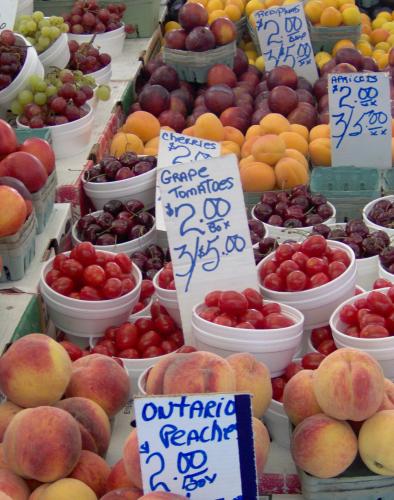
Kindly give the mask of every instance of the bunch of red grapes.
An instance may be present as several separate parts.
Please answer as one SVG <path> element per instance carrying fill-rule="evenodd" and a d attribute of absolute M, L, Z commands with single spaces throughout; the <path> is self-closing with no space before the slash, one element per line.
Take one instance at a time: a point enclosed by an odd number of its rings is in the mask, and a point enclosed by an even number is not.
<path fill-rule="evenodd" d="M 72 70 L 78 70 L 85 74 L 93 73 L 107 66 L 111 63 L 111 56 L 106 53 L 100 53 L 99 49 L 94 47 L 91 42 L 85 42 L 80 44 L 75 40 L 69 40 L 70 60 L 67 67 Z"/>
<path fill-rule="evenodd" d="M 0 33 L 0 91 L 9 86 L 19 73 L 25 61 L 28 48 L 25 46 L 16 45 L 16 38 L 13 32 L 9 30 L 5 30 Z"/>

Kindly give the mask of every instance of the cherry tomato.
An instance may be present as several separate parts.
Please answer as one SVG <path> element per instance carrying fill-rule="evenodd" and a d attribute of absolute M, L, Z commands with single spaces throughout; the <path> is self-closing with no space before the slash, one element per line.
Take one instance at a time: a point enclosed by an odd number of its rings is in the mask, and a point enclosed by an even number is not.
<path fill-rule="evenodd" d="M 320 353 L 309 353 L 305 355 L 304 355 L 301 361 L 301 364 L 304 369 L 308 369 L 313 370 L 317 369 L 321 362 L 325 359 L 325 355 L 324 355 Z"/>
<path fill-rule="evenodd" d="M 308 256 L 303 253 L 303 252 L 298 251 L 294 253 L 291 258 L 299 267 L 299 269 L 304 270 L 306 265 L 307 259 L 308 261 Z"/>
<path fill-rule="evenodd" d="M 339 315 L 339 319 L 344 323 L 348 325 L 354 325 L 358 324 L 358 312 L 357 308 L 353 305 L 349 304 L 345 304 L 341 309 Z"/>
<path fill-rule="evenodd" d="M 361 329 L 368 325 L 379 325 L 385 327 L 386 327 L 386 321 L 384 317 L 380 315 L 371 313 L 365 313 L 367 314 L 363 314 L 359 321 L 359 325 Z"/>
<path fill-rule="evenodd" d="M 116 352 L 114 342 L 110 341 L 112 340 L 106 339 L 105 338 L 97 342 L 96 346 L 101 345 L 106 347 L 108 351 L 111 356 L 115 356 Z"/>
<path fill-rule="evenodd" d="M 166 353 L 162 347 L 160 346 L 152 345 L 143 350 L 142 355 L 143 358 L 152 358 L 164 355 Z"/>
<path fill-rule="evenodd" d="M 326 284 L 330 281 L 329 277 L 324 273 L 323 272 L 319 272 L 311 277 L 310 280 L 310 288 L 314 288 L 322 286 Z"/>
<path fill-rule="evenodd" d="M 252 309 L 260 310 L 263 305 L 263 298 L 260 293 L 256 290 L 252 288 L 248 288 L 244 290 L 243 290 L 242 294 L 244 295 L 248 302 L 248 306 L 251 310 Z"/>
<path fill-rule="evenodd" d="M 115 334 L 115 346 L 117 351 L 120 351 L 131 348 L 136 348 L 140 337 L 137 327 L 133 323 L 126 322 L 119 326 Z"/>
<path fill-rule="evenodd" d="M 110 278 L 116 278 L 120 279 L 122 276 L 122 271 L 119 265 L 114 262 L 107 262 L 104 267 L 105 272 L 107 279 Z"/>
<path fill-rule="evenodd" d="M 123 253 L 120 253 L 115 256 L 115 263 L 119 265 L 123 273 L 130 273 L 132 269 L 132 262 L 127 254 Z"/>
<path fill-rule="evenodd" d="M 218 305 L 219 299 L 221 292 L 222 291 L 215 291 L 209 292 L 205 297 L 204 301 L 206 306 L 209 307 L 217 307 Z"/>
<path fill-rule="evenodd" d="M 300 361 L 292 361 L 286 368 L 283 376 L 287 383 L 296 373 L 303 370 L 303 366 L 302 368 Z"/>
<path fill-rule="evenodd" d="M 155 288 L 152 281 L 150 280 L 142 280 L 141 286 L 140 299 L 140 300 L 144 300 L 151 297 L 155 292 Z"/>
<path fill-rule="evenodd" d="M 265 323 L 263 314 L 259 311 L 255 309 L 248 309 L 245 313 L 240 316 L 239 317 L 239 321 L 242 322 L 247 322 L 251 324 L 255 328 L 259 329 L 263 328 Z"/>
<path fill-rule="evenodd" d="M 328 265 L 327 264 L 322 258 L 316 257 L 309 257 L 305 264 L 305 271 L 308 276 L 312 276 L 320 272 L 327 273 L 328 269 Z"/>
<path fill-rule="evenodd" d="M 275 272 L 277 268 L 277 262 L 273 259 L 269 261 L 264 263 L 260 269 L 260 280 L 263 281 L 266 277 L 268 275 Z"/>
<path fill-rule="evenodd" d="M 388 296 L 393 304 L 394 302 L 394 286 L 391 286 L 388 291 L 387 294 L 387 298 Z"/>
<path fill-rule="evenodd" d="M 105 283 L 106 277 L 104 269 L 98 265 L 94 264 L 86 267 L 83 272 L 83 279 L 86 285 L 97 287 L 101 287 Z"/>
<path fill-rule="evenodd" d="M 145 308 L 145 304 L 142 302 L 137 302 L 134 306 L 133 311 L 132 309 L 132 314 L 135 314 L 141 311 Z"/>
<path fill-rule="evenodd" d="M 277 303 L 271 302 L 273 303 L 264 304 L 263 308 L 262 309 L 262 314 L 265 316 L 272 313 L 281 313 L 281 308 L 279 304 Z"/>
<path fill-rule="evenodd" d="M 55 269 L 59 271 L 61 270 L 61 265 L 64 261 L 68 260 L 69 257 L 64 254 L 59 254 L 55 256 L 53 263 L 53 269 Z"/>
<path fill-rule="evenodd" d="M 169 285 L 174 279 L 173 273 L 171 269 L 162 269 L 158 275 L 157 282 L 160 288 L 167 289 Z"/>
<path fill-rule="evenodd" d="M 375 338 L 388 337 L 389 333 L 387 329 L 383 326 L 376 324 L 368 324 L 361 329 L 360 334 L 360 338 Z"/>
<path fill-rule="evenodd" d="M 122 283 L 120 279 L 116 278 L 109 278 L 104 284 L 102 288 L 102 291 L 104 298 L 109 299 L 114 299 L 120 297 L 122 292 Z"/>
<path fill-rule="evenodd" d="M 139 351 L 135 349 L 130 348 L 119 352 L 118 355 L 120 358 L 131 359 L 138 359 L 141 357 Z"/>
<path fill-rule="evenodd" d="M 284 378 L 282 377 L 279 377 L 271 379 L 272 389 L 273 392 L 272 397 L 277 401 L 282 402 L 283 397 L 283 393 L 286 383 Z"/>
<path fill-rule="evenodd" d="M 293 245 L 286 243 L 284 243 L 279 245 L 275 251 L 275 257 L 276 261 L 280 264 L 280 263 L 290 259 L 295 252 L 295 249 L 291 246 Z"/>
<path fill-rule="evenodd" d="M 61 277 L 57 278 L 52 284 L 52 289 L 58 293 L 64 295 L 69 295 L 74 289 L 74 284 L 73 280 L 67 277 Z"/>
<path fill-rule="evenodd" d="M 282 279 L 286 279 L 286 278 L 291 272 L 300 270 L 299 266 L 294 261 L 289 259 L 282 262 L 279 266 L 276 272 Z"/>
<path fill-rule="evenodd" d="M 216 317 L 220 315 L 220 309 L 217 307 L 205 307 L 207 308 L 202 308 L 198 313 L 198 314 L 201 318 L 207 320 L 205 321 L 213 322 Z"/>
<path fill-rule="evenodd" d="M 138 331 L 140 335 L 150 330 L 154 330 L 154 323 L 152 319 L 146 318 L 138 318 L 135 322 L 134 324 Z"/>
<path fill-rule="evenodd" d="M 61 263 L 60 266 L 60 270 L 63 275 L 68 277 L 76 281 L 80 280 L 82 276 L 84 269 L 81 263 L 75 259 L 69 258 Z"/>
<path fill-rule="evenodd" d="M 164 314 L 160 315 L 154 319 L 154 329 L 160 334 L 166 336 L 173 332 L 177 327 L 173 319 L 168 315 L 162 315 Z"/>
<path fill-rule="evenodd" d="M 371 312 L 378 314 L 382 316 L 388 316 L 394 311 L 394 307 L 390 297 L 381 292 L 375 291 L 371 291 L 367 297 L 367 305 Z"/>
<path fill-rule="evenodd" d="M 392 283 L 391 282 L 387 280 L 382 278 L 378 278 L 373 284 L 373 289 L 377 289 L 391 287 L 392 285 Z"/>
<path fill-rule="evenodd" d="M 364 298 L 360 298 L 356 300 L 355 301 L 353 304 L 356 309 L 358 310 L 362 309 L 366 309 L 367 307 L 367 301 L 365 297 Z"/>
<path fill-rule="evenodd" d="M 219 314 L 221 315 L 216 316 L 214 320 L 213 319 L 213 323 L 223 326 L 225 326 L 230 327 L 235 326 L 236 322 L 233 319 L 233 318 L 228 315 L 224 314 Z"/>
<path fill-rule="evenodd" d="M 356 325 L 352 325 L 354 326 L 349 326 L 346 328 L 345 329 L 345 333 L 350 336 L 355 337 L 359 337 L 360 335 L 360 331 L 358 326 Z"/>
<path fill-rule="evenodd" d="M 79 244 L 76 248 L 76 257 L 80 263 L 84 266 L 88 266 L 95 263 L 96 261 L 96 252 L 94 246 L 89 242 L 84 242 Z"/>
<path fill-rule="evenodd" d="M 320 353 L 326 356 L 335 351 L 337 348 L 333 339 L 327 339 L 325 340 L 324 340 L 318 345 L 317 350 Z"/>
<path fill-rule="evenodd" d="M 45 279 L 46 283 L 51 287 L 54 281 L 62 276 L 61 272 L 57 269 L 51 269 L 46 275 Z"/>
<path fill-rule="evenodd" d="M 155 331 L 151 330 L 142 334 L 138 342 L 137 348 L 142 354 L 144 350 L 151 346 L 156 346 L 156 347 L 160 345 L 162 341 L 162 337 Z"/>
<path fill-rule="evenodd" d="M 165 353 L 169 353 L 174 351 L 177 347 L 177 345 L 173 340 L 169 339 L 167 340 L 163 340 L 160 345 L 160 346 Z"/>
<path fill-rule="evenodd" d="M 348 254 L 344 250 L 340 249 L 334 249 L 331 254 L 330 256 L 330 260 L 331 262 L 338 261 L 343 263 L 346 267 L 347 268 L 350 264 L 350 258 Z"/>
<path fill-rule="evenodd" d="M 319 327 L 312 330 L 311 335 L 311 342 L 314 348 L 317 349 L 317 346 L 321 343 L 326 340 L 331 340 L 332 338 L 332 334 L 331 329 L 329 325 L 326 326 L 320 327 Z"/>
<path fill-rule="evenodd" d="M 134 290 L 135 286 L 135 282 L 133 278 L 123 278 L 121 281 L 122 288 L 121 290 L 121 294 L 122 296 L 128 293 L 133 290 Z"/>
<path fill-rule="evenodd" d="M 89 286 L 85 286 L 81 288 L 80 292 L 80 296 L 81 300 L 91 300 L 93 301 L 98 300 L 96 301 L 102 300 L 102 297 L 100 293 L 96 288 Z"/>
<path fill-rule="evenodd" d="M 263 286 L 271 290 L 278 291 L 284 291 L 284 282 L 282 278 L 277 274 L 275 273 L 271 273 L 267 275 L 266 276 L 263 281 Z"/>
<path fill-rule="evenodd" d="M 183 334 L 181 330 L 177 330 L 170 335 L 170 339 L 174 341 L 178 347 L 180 347 L 184 345 L 184 339 Z"/>
<path fill-rule="evenodd" d="M 96 258 L 95 263 L 100 266 L 104 268 L 105 264 L 108 262 L 107 257 L 107 256 L 104 252 L 100 251 L 97 251 L 96 254 Z"/>
<path fill-rule="evenodd" d="M 62 346 L 67 352 L 72 362 L 82 357 L 82 349 L 78 346 L 74 344 L 71 342 L 65 340 L 60 342 L 59 342 Z"/>
<path fill-rule="evenodd" d="M 184 345 L 179 348 L 178 347 L 177 353 L 188 353 L 195 352 L 198 350 L 193 346 L 188 345 Z"/>
<path fill-rule="evenodd" d="M 107 347 L 103 345 L 96 345 L 92 350 L 91 352 L 95 354 L 101 354 L 106 356 L 110 356 L 110 354 Z"/>
<path fill-rule="evenodd" d="M 322 256 L 325 252 L 327 247 L 327 243 L 324 237 L 320 235 L 312 235 L 302 242 L 301 247 L 301 251 L 310 257 L 314 256 L 318 257 Z"/>
<path fill-rule="evenodd" d="M 328 269 L 328 275 L 332 281 L 333 280 L 334 280 L 345 272 L 347 268 L 343 262 L 335 261 L 334 261 L 329 264 Z"/>
<path fill-rule="evenodd" d="M 72 292 L 67 296 L 70 298 L 76 299 L 77 300 L 81 300 L 80 293 L 78 292 Z"/>
<path fill-rule="evenodd" d="M 303 271 L 299 270 L 295 270 L 287 275 L 286 280 L 286 289 L 291 292 L 293 292 L 302 291 L 306 289 L 308 284 L 308 280 L 306 275 Z"/>
<path fill-rule="evenodd" d="M 267 315 L 264 319 L 264 327 L 269 329 L 273 329 L 286 328 L 291 326 L 295 323 L 291 319 L 287 317 L 280 313 L 272 313 Z"/>
<path fill-rule="evenodd" d="M 222 313 L 237 316 L 241 315 L 247 311 L 248 307 L 248 301 L 244 295 L 236 291 L 224 291 L 219 295 L 218 305 Z"/>
<path fill-rule="evenodd" d="M 115 340 L 116 330 L 117 332 L 117 327 L 110 327 L 108 328 L 107 328 L 104 335 L 106 339 L 113 341 Z"/>
<path fill-rule="evenodd" d="M 237 323 L 235 326 L 236 328 L 247 329 L 254 329 L 256 328 L 253 324 L 248 321 L 244 321 L 244 322 Z"/>
<path fill-rule="evenodd" d="M 157 300 L 152 303 L 150 311 L 152 319 L 154 319 L 161 314 L 168 314 L 168 313 L 164 306 L 162 306 Z"/>

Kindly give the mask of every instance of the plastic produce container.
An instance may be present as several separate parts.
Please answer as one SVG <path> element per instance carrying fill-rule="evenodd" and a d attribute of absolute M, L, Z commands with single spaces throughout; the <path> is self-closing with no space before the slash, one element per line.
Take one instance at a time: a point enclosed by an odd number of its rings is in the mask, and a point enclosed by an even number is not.
<path fill-rule="evenodd" d="M 389 195 L 384 197 L 376 199 L 375 199 L 366 205 L 363 210 L 363 219 L 366 225 L 367 225 L 374 230 L 381 230 L 385 232 L 389 235 L 390 239 L 394 237 L 394 228 L 389 228 L 378 225 L 371 221 L 368 217 L 368 215 L 371 211 L 376 202 L 380 201 L 381 200 L 388 200 L 392 202 L 394 201 L 394 195 Z"/>
<path fill-rule="evenodd" d="M 105 66 L 99 70 L 88 74 L 87 76 L 91 76 L 94 78 L 97 85 L 104 85 L 109 84 L 111 79 L 112 73 L 112 66 L 110 62 L 109 64 Z"/>
<path fill-rule="evenodd" d="M 112 57 L 110 58 L 115 58 L 122 54 L 126 35 L 124 24 L 121 27 L 115 30 L 103 33 L 96 34 L 96 36 L 92 43 L 94 47 L 100 48 L 100 51 L 107 53 Z M 85 42 L 89 42 L 92 38 L 92 34 L 79 34 L 67 33 L 68 40 L 76 40 L 80 44 Z"/>
<path fill-rule="evenodd" d="M 155 275 L 152 281 L 155 287 L 155 294 L 158 301 L 168 312 L 169 315 L 171 316 L 178 326 L 181 326 L 181 316 L 178 302 L 177 298 L 177 294 L 176 290 L 169 290 L 161 288 L 158 284 L 158 277 L 161 271 L 158 271 Z"/>
<path fill-rule="evenodd" d="M 45 277 L 48 271 L 52 268 L 54 256 L 42 268 L 39 288 L 50 318 L 58 329 L 68 334 L 83 337 L 94 337 L 104 335 L 105 331 L 108 327 L 120 324 L 127 321 L 133 309 L 139 298 L 142 278 L 141 273 L 137 266 L 133 266 L 132 271 L 136 284 L 135 288 L 128 293 L 115 299 L 99 301 L 88 301 L 75 299 L 64 296 L 58 293 L 46 284 Z M 69 255 L 68 251 L 65 255 Z"/>
<path fill-rule="evenodd" d="M 67 33 L 62 33 L 48 49 L 43 52 L 39 54 L 39 58 L 46 72 L 50 70 L 54 66 L 58 68 L 62 69 L 66 67 L 70 59 L 70 50 L 69 52 Z"/>
<path fill-rule="evenodd" d="M 275 443 L 284 448 L 289 449 L 290 447 L 289 420 L 282 403 L 273 399 L 272 399 L 270 404 L 265 413 L 263 417 L 263 420 L 267 427 L 269 431 L 270 436 Z"/>
<path fill-rule="evenodd" d="M 129 321 L 134 321 L 139 318 L 141 317 L 145 317 L 150 315 L 150 309 L 153 303 L 153 302 L 155 295 L 153 295 L 146 304 L 146 306 L 141 310 L 135 313 L 132 313 L 129 318 Z"/>
<path fill-rule="evenodd" d="M 32 194 L 33 204 L 36 216 L 37 222 L 37 234 L 42 233 L 52 213 L 55 201 L 56 196 L 57 180 L 57 175 L 55 169 L 48 178 L 46 183 L 41 190 L 37 192 Z"/>
<path fill-rule="evenodd" d="M 382 174 L 382 187 L 383 195 L 385 196 L 390 195 L 394 195 L 394 168 L 390 168 L 392 169 L 385 170 Z"/>
<path fill-rule="evenodd" d="M 344 39 L 351 40 L 355 45 L 358 41 L 361 34 L 361 25 L 351 26 L 326 27 L 316 26 L 313 25 L 307 20 L 313 52 L 316 53 L 320 51 L 324 51 L 331 52 L 337 42 Z"/>
<path fill-rule="evenodd" d="M 379 259 L 378 264 L 378 274 L 380 278 L 383 278 L 389 281 L 394 284 L 394 274 L 390 273 L 384 268 Z"/>
<path fill-rule="evenodd" d="M 2 259 L 2 267 L 0 277 L 0 282 L 15 281 L 22 279 L 26 272 L 35 255 L 36 231 L 37 224 L 34 210 L 23 226 L 16 234 L 0 238 L 0 255 Z"/>
<path fill-rule="evenodd" d="M 142 202 L 147 210 L 155 206 L 156 174 L 156 168 L 145 173 L 128 179 L 117 181 L 102 183 L 98 183 L 83 181 L 83 186 L 85 193 L 90 199 L 92 203 L 97 210 L 101 210 L 106 203 L 111 200 L 116 199 L 120 201 L 125 202 L 131 199 L 136 199 Z"/>
<path fill-rule="evenodd" d="M 313 193 L 322 193 L 336 208 L 336 221 L 343 222 L 345 218 L 352 219 L 361 218 L 363 207 L 372 200 L 374 200 L 380 196 L 380 174 L 378 170 L 374 168 L 340 167 L 314 167 L 311 174 L 310 188 Z"/>

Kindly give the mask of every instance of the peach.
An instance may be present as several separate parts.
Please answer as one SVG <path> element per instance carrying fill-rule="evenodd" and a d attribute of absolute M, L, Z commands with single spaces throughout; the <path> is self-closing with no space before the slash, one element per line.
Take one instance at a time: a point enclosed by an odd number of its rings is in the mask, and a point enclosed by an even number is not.
<path fill-rule="evenodd" d="M 29 500 L 41 500 L 42 497 L 41 496 L 44 491 L 51 485 L 49 484 L 42 484 L 42 485 L 35 489 L 33 491 L 29 498 Z"/>
<path fill-rule="evenodd" d="M 124 465 L 127 475 L 133 486 L 134 486 L 140 489 L 143 489 L 142 478 L 139 450 L 138 438 L 136 428 L 130 434 L 127 439 L 124 446 L 123 451 L 123 455 Z"/>
<path fill-rule="evenodd" d="M 76 466 L 68 477 L 80 480 L 91 488 L 96 494 L 99 497 L 105 494 L 107 480 L 111 471 L 109 466 L 101 456 L 86 450 L 82 450 L 80 457 Z"/>
<path fill-rule="evenodd" d="M 321 413 L 306 418 L 298 425 L 293 433 L 291 441 L 291 452 L 293 459 L 297 466 L 308 473 L 320 478 L 329 478 L 337 476 L 347 469 L 353 462 L 357 454 L 357 439 L 353 431 L 348 423 L 334 419 Z"/>
<path fill-rule="evenodd" d="M 173 358 L 173 362 L 168 366 L 164 374 L 163 385 L 163 394 L 186 394 L 216 392 L 231 392 L 235 391 L 236 384 L 234 371 L 228 361 L 213 353 L 201 351 L 199 351 L 176 356 Z"/>
<path fill-rule="evenodd" d="M 0 444 L 0 469 L 9 469 L 9 467 L 5 460 L 4 453 L 4 446 L 1 442 Z"/>
<path fill-rule="evenodd" d="M 181 356 L 182 358 L 185 354 L 180 353 L 175 353 L 170 356 L 164 358 L 159 361 L 149 370 L 146 381 L 146 390 L 147 394 L 156 395 L 163 394 L 163 387 L 164 375 L 167 369 L 177 357 Z"/>
<path fill-rule="evenodd" d="M 43 490 L 38 500 L 69 500 L 73 499 L 78 500 L 97 500 L 97 497 L 93 490 L 81 481 L 71 478 L 64 478 L 66 479 L 61 479 L 53 483 Z"/>
<path fill-rule="evenodd" d="M 384 395 L 382 403 L 380 407 L 379 406 L 379 411 L 384 410 L 394 410 L 394 383 L 390 380 L 386 378 L 384 382 Z"/>
<path fill-rule="evenodd" d="M 131 388 L 128 376 L 126 372 L 116 361 L 109 357 L 99 354 L 92 354 L 76 360 L 73 364 L 71 378 L 66 391 L 66 397 L 85 397 L 94 401 L 102 407 L 106 412 L 108 416 L 113 416 L 117 413 L 124 407 L 128 400 Z"/>
<path fill-rule="evenodd" d="M 13 418 L 6 431 L 4 438 L 4 453 L 5 459 L 12 471 L 21 476 L 43 482 L 51 482 L 66 476 L 70 473 L 77 464 L 81 451 L 81 437 L 78 424 L 74 418 L 62 409 L 46 406 L 22 410 Z"/>
<path fill-rule="evenodd" d="M 358 443 L 360 455 L 365 465 L 374 473 L 387 476 L 394 476 L 394 453 L 392 445 L 394 437 L 394 410 L 384 410 L 378 412 L 370 418 L 364 422 L 359 433 Z"/>
<path fill-rule="evenodd" d="M 270 447 L 270 439 L 269 434 L 265 426 L 262 421 L 252 416 L 252 428 L 253 432 L 254 446 L 256 465 L 256 471 L 258 480 L 260 480 L 263 474 L 264 468 L 267 460 Z"/>
<path fill-rule="evenodd" d="M 132 488 L 132 483 L 128 477 L 126 471 L 123 458 L 121 458 L 112 468 L 106 482 L 106 491 L 111 491 L 116 489 L 125 488 Z"/>
<path fill-rule="evenodd" d="M 79 397 L 75 397 L 62 400 L 57 403 L 56 407 L 63 409 L 72 415 L 80 425 L 82 440 L 82 449 L 87 449 L 96 453 L 102 456 L 106 453 L 109 445 L 111 435 L 111 431 L 109 419 L 104 410 L 96 403 L 90 399 Z"/>
<path fill-rule="evenodd" d="M 8 470 L 4 469 L 0 469 L 0 499 L 2 494 L 7 495 L 13 500 L 28 500 L 30 493 L 30 491 L 25 481 L 12 472 Z"/>
<path fill-rule="evenodd" d="M 172 493 L 162 492 L 156 492 L 152 493 L 149 493 L 140 497 L 140 500 L 185 500 L 188 498 L 187 497 L 180 495 Z"/>
<path fill-rule="evenodd" d="M 14 342 L 0 359 L 0 390 L 14 403 L 23 407 L 33 407 L 52 404 L 60 400 L 69 382 L 72 369 L 72 363 L 65 349 L 58 342 L 43 334 L 30 334 Z"/>
<path fill-rule="evenodd" d="M 100 500 L 139 500 L 143 495 L 143 491 L 137 488 L 131 487 L 129 488 L 120 488 L 109 492 L 104 495 Z"/>
<path fill-rule="evenodd" d="M 18 412 L 22 410 L 22 408 L 16 405 L 10 401 L 4 401 L 0 406 L 0 442 L 2 442 L 5 431 L 8 425 L 12 419 Z"/>
<path fill-rule="evenodd" d="M 301 421 L 310 416 L 319 413 L 323 413 L 316 399 L 313 389 L 313 380 L 314 370 L 301 370 L 292 377 L 286 385 L 283 395 L 283 401 L 284 409 L 293 425 L 298 425 Z"/>
<path fill-rule="evenodd" d="M 236 392 L 246 392 L 252 394 L 252 408 L 254 417 L 261 418 L 270 404 L 272 397 L 272 387 L 269 369 L 261 362 L 257 361 L 255 357 L 248 353 L 236 353 L 226 358 L 228 362 L 235 372 L 236 382 Z"/>
<path fill-rule="evenodd" d="M 349 348 L 343 348 L 335 351 L 325 358 L 313 375 L 313 387 L 317 401 L 323 412 L 332 417 L 342 420 L 350 420 L 359 421 L 367 419 L 377 411 L 382 403 L 384 394 L 384 377 L 382 369 L 377 361 L 368 354 L 358 350 Z"/>

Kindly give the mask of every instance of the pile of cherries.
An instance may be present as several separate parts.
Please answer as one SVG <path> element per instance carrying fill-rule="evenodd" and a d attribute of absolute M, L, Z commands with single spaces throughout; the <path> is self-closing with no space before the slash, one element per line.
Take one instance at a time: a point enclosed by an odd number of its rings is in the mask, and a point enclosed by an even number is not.
<path fill-rule="evenodd" d="M 376 202 L 373 206 L 367 217 L 372 222 L 380 226 L 388 228 L 394 228 L 394 202 L 387 199 L 381 199 Z"/>
<path fill-rule="evenodd" d="M 166 266 L 166 263 L 171 260 L 169 250 L 166 251 L 159 246 L 154 244 L 152 244 L 143 250 L 134 252 L 131 256 L 133 263 L 137 265 L 140 269 L 144 278 L 152 280 L 156 273 Z"/>
<path fill-rule="evenodd" d="M 264 303 L 261 294 L 252 288 L 247 288 L 242 293 L 235 291 L 214 291 L 207 294 L 203 304 L 198 311 L 198 315 L 205 320 L 223 326 L 247 329 L 269 329 L 284 328 L 294 325 L 293 321 L 282 313 L 280 304 L 276 303 Z"/>
<path fill-rule="evenodd" d="M 264 287 L 276 291 L 297 292 L 322 286 L 335 279 L 344 273 L 350 264 L 350 257 L 344 250 L 335 248 L 330 248 L 323 236 L 314 234 L 308 237 L 301 243 L 283 243 L 279 245 L 273 254 L 273 258 L 264 263 L 261 267 L 259 271 L 260 280 Z"/>
<path fill-rule="evenodd" d="M 132 291 L 136 285 L 132 272 L 133 263 L 127 255 L 122 253 L 112 254 L 97 251 L 91 243 L 83 242 L 74 247 L 68 256 L 63 253 L 57 255 L 54 259 L 52 268 L 45 276 L 46 283 L 58 293 L 73 299 L 95 301 L 114 299 L 122 296 Z"/>
<path fill-rule="evenodd" d="M 326 325 L 321 327 L 316 328 L 311 331 L 311 342 L 313 347 L 320 353 L 326 356 L 337 349 L 333 337 L 331 329 L 329 325 Z"/>
<path fill-rule="evenodd" d="M 107 66 L 111 63 L 111 56 L 106 53 L 100 53 L 99 49 L 93 46 L 91 42 L 84 42 L 80 44 L 75 40 L 69 40 L 68 44 L 70 52 L 70 59 L 68 65 L 68 69 L 82 71 L 83 74 L 88 74 L 99 70 Z"/>
<path fill-rule="evenodd" d="M 394 278 L 394 246 L 388 246 L 382 250 L 379 256 L 380 260 L 381 263 L 385 270 L 390 273 L 393 274 L 393 280 Z"/>
<path fill-rule="evenodd" d="M 138 200 L 133 200 L 123 203 L 118 200 L 111 200 L 104 205 L 103 210 L 97 214 L 88 214 L 79 219 L 77 226 L 78 238 L 83 241 L 87 241 L 95 245 L 102 246 L 113 245 L 137 239 L 146 234 L 151 230 L 154 224 L 154 217 L 148 212 L 144 210 L 144 204 Z"/>
<path fill-rule="evenodd" d="M 147 173 L 156 167 L 157 163 L 157 158 L 152 156 L 140 157 L 132 152 L 126 152 L 118 159 L 112 156 L 105 156 L 100 162 L 85 173 L 85 180 L 89 182 L 94 182 L 98 183 L 118 181 L 135 177 Z"/>
<path fill-rule="evenodd" d="M 297 186 L 289 192 L 266 192 L 262 195 L 261 200 L 254 208 L 254 216 L 259 220 L 270 225 L 287 228 L 300 228 L 307 227 L 322 223 L 332 217 L 333 212 L 325 197 L 321 194 L 311 194 L 306 186 Z"/>
<path fill-rule="evenodd" d="M 341 332 L 352 337 L 367 338 L 379 338 L 394 335 L 394 286 L 391 286 L 386 293 L 375 290 L 371 291 L 366 297 L 359 298 L 352 304 L 346 304 L 340 309 L 339 318 L 344 325 Z"/>

